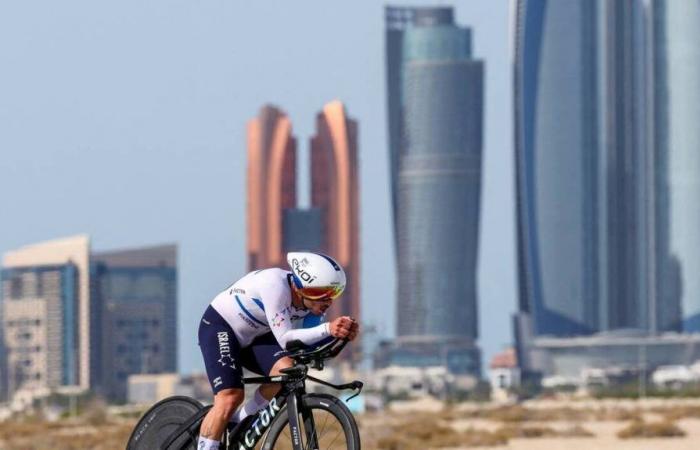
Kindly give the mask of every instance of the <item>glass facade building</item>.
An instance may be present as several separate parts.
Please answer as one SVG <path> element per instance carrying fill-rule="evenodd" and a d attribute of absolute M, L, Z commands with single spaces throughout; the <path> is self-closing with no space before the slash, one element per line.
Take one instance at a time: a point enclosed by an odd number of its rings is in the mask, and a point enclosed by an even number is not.
<path fill-rule="evenodd" d="M 520 0 L 516 2 L 514 28 L 514 97 L 520 304 L 515 324 L 521 360 L 531 362 L 524 351 L 530 341 L 561 338 L 560 346 L 568 346 L 567 337 L 593 335 L 614 341 L 627 332 L 650 336 L 671 332 L 700 332 L 700 210 L 696 206 L 700 193 L 700 131 L 693 121 L 700 113 L 700 51 L 697 47 L 700 2 L 653 0 L 646 2 Z"/>
<path fill-rule="evenodd" d="M 177 373 L 177 249 L 174 244 L 154 247 L 93 254 L 92 260 L 92 298 L 94 323 L 100 325 L 93 328 L 93 371 L 95 375 L 94 384 L 97 390 L 113 401 L 126 401 L 128 375 L 136 374 Z"/>
<path fill-rule="evenodd" d="M 552 2 L 538 1 L 520 1 L 517 6 L 514 65 L 518 244 L 518 262 L 520 285 L 520 310 L 532 314 L 536 334 L 571 335 L 594 332 L 599 326 L 598 299 L 601 293 L 597 288 L 599 276 L 598 219 L 598 178 L 600 162 L 596 108 L 597 56 L 595 50 L 595 31 L 596 11 L 595 2 L 565 0 Z"/>
<path fill-rule="evenodd" d="M 650 267 L 650 215 L 649 164 L 644 123 L 646 119 L 645 24 L 641 2 L 519 0 L 516 4 L 513 34 L 515 51 L 513 60 L 517 205 L 518 265 L 520 286 L 519 311 L 529 315 L 533 335 L 572 336 L 621 329 L 652 329 Z"/>
<path fill-rule="evenodd" d="M 642 1 L 601 1 L 598 7 L 599 18 L 598 31 L 600 55 L 599 60 L 599 84 L 600 144 L 603 151 L 600 184 L 601 202 L 600 243 L 602 255 L 600 267 L 602 271 L 600 304 L 601 330 L 631 329 L 654 330 L 649 277 L 653 260 L 650 256 L 649 222 L 652 193 L 649 187 L 647 140 L 645 132 L 646 116 L 646 101 L 645 22 Z"/>
<path fill-rule="evenodd" d="M 322 225 L 321 208 L 315 208 L 303 209 L 297 208 L 285 209 L 283 219 L 283 247 L 285 252 L 294 251 L 321 251 L 323 231 Z"/>
<path fill-rule="evenodd" d="M 698 203 L 700 196 L 700 127 L 696 124 L 700 113 L 700 4 L 698 0 L 685 1 L 653 0 L 651 4 L 651 37 L 650 41 L 653 84 L 652 97 L 653 123 L 651 139 L 654 145 L 655 202 L 656 270 L 657 312 L 660 327 L 687 332 L 700 332 L 700 209 Z"/>
<path fill-rule="evenodd" d="M 477 333 L 476 274 L 481 175 L 483 95 L 483 63 L 471 57 L 471 30 L 455 25 L 451 8 L 388 8 L 386 12 L 387 28 L 387 69 L 391 174 L 398 272 L 397 335 L 408 343 L 407 337 L 432 337 L 452 341 L 457 338 L 475 347 Z"/>

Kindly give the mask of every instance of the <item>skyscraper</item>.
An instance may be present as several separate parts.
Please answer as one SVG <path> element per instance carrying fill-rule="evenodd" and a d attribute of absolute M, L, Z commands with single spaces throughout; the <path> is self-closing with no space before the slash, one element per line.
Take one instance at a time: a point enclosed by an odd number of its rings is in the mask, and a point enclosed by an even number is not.
<path fill-rule="evenodd" d="M 317 117 L 317 130 L 311 141 L 311 205 L 321 211 L 322 242 L 321 247 L 324 253 L 334 256 L 347 273 L 347 285 L 342 300 L 332 309 L 335 316 L 346 315 L 360 319 L 359 288 L 359 190 L 358 183 L 357 122 L 347 116 L 344 105 L 336 100 L 325 105 Z"/>
<path fill-rule="evenodd" d="M 700 194 L 700 131 L 696 121 L 700 114 L 700 48 L 697 44 L 700 33 L 700 1 L 683 1 L 653 0 L 650 5 L 650 80 L 651 92 L 650 119 L 654 122 L 648 128 L 651 132 L 650 140 L 654 150 L 652 162 L 654 202 L 655 284 L 657 320 L 656 327 L 660 330 L 674 330 L 700 333 L 700 209 L 697 204 Z"/>
<path fill-rule="evenodd" d="M 285 208 L 296 208 L 296 141 L 292 134 L 291 121 L 282 111 L 273 106 L 267 105 L 260 110 L 259 116 L 250 121 L 248 125 L 247 209 L 247 245 L 249 270 L 266 267 L 286 267 L 286 259 L 283 248 L 283 222 Z"/>
<path fill-rule="evenodd" d="M 483 99 L 483 63 L 471 57 L 471 30 L 455 25 L 451 8 L 404 8 L 386 7 L 387 83 L 389 112 L 390 164 L 398 272 L 397 334 L 409 353 L 410 341 L 425 348 L 426 339 L 433 343 L 431 353 L 444 354 L 443 360 L 455 371 L 478 371 L 476 284 L 476 271 L 480 201 Z M 453 353 L 443 351 L 448 347 L 458 349 Z"/>
<path fill-rule="evenodd" d="M 566 0 L 553 2 L 521 0 L 517 2 L 514 33 L 514 107 L 516 174 L 518 268 L 520 289 L 519 310 L 530 315 L 535 334 L 564 336 L 591 333 L 598 330 L 600 322 L 599 298 L 608 296 L 600 284 L 599 267 L 602 257 L 599 241 L 601 189 L 599 185 L 601 169 L 605 164 L 599 139 L 598 92 L 598 72 L 599 56 L 596 52 L 597 3 Z"/>
<path fill-rule="evenodd" d="M 86 390 L 90 384 L 90 356 L 89 247 L 88 236 L 76 236 L 28 246 L 6 253 L 3 258 L 2 281 L 2 325 L 7 371 L 7 383 L 4 387 L 10 397 L 17 390 L 32 391 L 70 386 L 77 386 Z"/>
<path fill-rule="evenodd" d="M 700 110 L 696 102 L 700 93 L 700 52 L 695 47 L 700 10 L 699 2 L 640 1 L 598 2 L 522 0 L 516 1 L 514 78 L 520 309 L 515 331 L 521 344 L 540 336 L 558 338 L 599 333 L 585 342 L 600 346 L 600 355 L 623 342 L 621 336 L 634 337 L 628 345 L 664 345 L 662 332 L 700 330 L 700 277 L 700 259 L 693 249 L 700 245 L 700 216 L 695 205 L 700 194 L 700 157 L 696 156 L 700 133 L 691 118 Z M 544 346 L 567 358 L 578 352 L 564 340 L 543 339 Z M 694 337 L 677 337 L 678 342 Z"/>
<path fill-rule="evenodd" d="M 133 374 L 175 373 L 177 368 L 177 248 L 174 244 L 152 247 L 113 251 L 94 254 L 91 261 L 92 277 L 92 299 L 94 323 L 100 325 L 93 328 L 93 358 L 95 386 L 102 394 L 115 401 L 126 401 L 127 377 Z"/>
<path fill-rule="evenodd" d="M 608 330 L 627 328 L 645 330 L 649 328 L 648 251 L 648 229 L 649 199 L 645 188 L 647 184 L 647 145 L 644 127 L 646 118 L 645 59 L 645 46 L 643 9 L 640 1 L 603 2 L 600 6 L 600 92 L 601 145 L 604 161 L 601 184 L 605 198 L 603 231 L 605 255 L 603 261 L 605 295 L 601 297 L 601 329 Z"/>
<path fill-rule="evenodd" d="M 624 329 L 648 330 L 650 322 L 649 251 L 649 230 L 648 157 L 644 124 L 646 119 L 645 30 L 641 2 L 597 2 L 518 0 L 515 11 L 514 97 L 520 304 L 520 311 L 530 315 L 535 335 L 569 336 Z"/>

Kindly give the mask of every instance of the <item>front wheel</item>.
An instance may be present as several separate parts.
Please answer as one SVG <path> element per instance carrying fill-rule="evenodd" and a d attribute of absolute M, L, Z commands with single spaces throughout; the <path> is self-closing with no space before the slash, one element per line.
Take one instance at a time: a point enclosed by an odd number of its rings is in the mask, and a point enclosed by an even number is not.
<path fill-rule="evenodd" d="M 360 450 L 360 438 L 357 425 L 351 413 L 341 400 L 330 395 L 322 394 L 305 394 L 299 406 L 300 423 L 302 434 L 301 447 L 322 450 Z M 261 450 L 293 450 L 286 405 L 271 426 L 261 446 Z"/>

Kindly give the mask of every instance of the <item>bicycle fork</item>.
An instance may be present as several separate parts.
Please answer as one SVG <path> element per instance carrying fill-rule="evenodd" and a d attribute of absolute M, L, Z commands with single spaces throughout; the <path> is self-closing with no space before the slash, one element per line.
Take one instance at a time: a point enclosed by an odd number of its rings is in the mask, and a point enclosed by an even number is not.
<path fill-rule="evenodd" d="M 299 407 L 301 400 L 301 395 L 298 393 L 291 393 L 288 399 L 288 416 L 290 431 L 292 438 L 293 450 L 302 450 L 307 449 L 314 450 L 318 450 L 318 444 L 313 414 L 311 410 L 305 408 L 301 410 L 301 414 L 304 425 L 304 429 L 306 433 L 306 445 L 302 447 L 302 442 L 300 438 Z"/>

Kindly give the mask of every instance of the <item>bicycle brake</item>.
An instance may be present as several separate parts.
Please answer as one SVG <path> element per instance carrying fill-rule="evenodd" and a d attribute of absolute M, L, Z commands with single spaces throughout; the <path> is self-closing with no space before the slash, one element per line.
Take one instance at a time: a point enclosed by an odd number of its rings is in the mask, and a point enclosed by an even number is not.
<path fill-rule="evenodd" d="M 363 382 L 359 381 L 356 380 L 351 383 L 353 389 L 358 391 L 351 396 L 346 399 L 346 403 L 350 401 L 352 399 L 358 396 L 361 392 L 363 388 Z"/>

